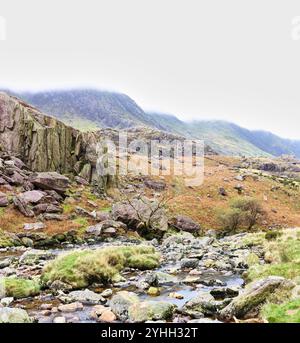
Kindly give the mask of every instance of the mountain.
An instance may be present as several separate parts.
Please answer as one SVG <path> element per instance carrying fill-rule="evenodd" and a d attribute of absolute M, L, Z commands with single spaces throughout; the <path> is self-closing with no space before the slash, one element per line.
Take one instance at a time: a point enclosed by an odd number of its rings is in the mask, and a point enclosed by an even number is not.
<path fill-rule="evenodd" d="M 143 126 L 149 127 L 195 139 L 202 139 L 218 153 L 228 155 L 267 156 L 279 156 L 283 154 L 292 154 L 300 158 L 300 141 L 285 139 L 266 131 L 252 131 L 229 122 L 216 120 L 212 121 L 200 120 L 189 122 L 180 121 L 175 115 L 156 113 L 147 113 L 133 100 L 128 96 L 124 94 L 88 89 L 76 89 L 78 90 L 49 91 L 34 93 L 25 92 L 21 93 L 7 92 L 23 99 L 47 114 L 57 117 L 65 123 L 83 131 L 88 131 L 106 127 L 121 129 Z"/>

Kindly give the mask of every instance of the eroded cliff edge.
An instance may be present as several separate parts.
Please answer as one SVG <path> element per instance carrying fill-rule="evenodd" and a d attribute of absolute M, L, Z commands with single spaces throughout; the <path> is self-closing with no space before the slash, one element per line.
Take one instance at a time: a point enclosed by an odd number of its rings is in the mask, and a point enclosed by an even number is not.
<path fill-rule="evenodd" d="M 14 97 L 0 92 L 0 148 L 22 159 L 31 170 L 36 171 L 56 171 L 63 174 L 70 173 L 82 176 L 89 182 L 93 182 L 100 188 L 105 188 L 108 182 L 110 181 L 108 176 L 99 176 L 96 171 L 97 155 L 96 144 L 99 140 L 99 133 L 83 133 L 71 127 L 67 126 L 55 118 L 45 115 L 33 107 Z"/>

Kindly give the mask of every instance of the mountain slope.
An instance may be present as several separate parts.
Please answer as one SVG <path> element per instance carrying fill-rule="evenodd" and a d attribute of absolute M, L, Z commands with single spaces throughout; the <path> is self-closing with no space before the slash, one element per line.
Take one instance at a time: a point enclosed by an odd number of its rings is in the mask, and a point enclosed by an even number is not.
<path fill-rule="evenodd" d="M 285 154 L 293 154 L 300 158 L 300 141 L 296 141 L 284 139 L 269 132 L 263 131 L 251 131 L 229 122 L 214 120 L 216 121 L 203 121 L 183 122 L 173 115 L 157 113 L 147 113 L 140 107 L 131 98 L 124 94 L 85 89 L 79 90 L 52 91 L 33 93 L 15 93 L 8 91 L 7 92 L 23 99 L 44 112 L 54 116 L 66 123 L 76 128 L 86 131 L 109 127 L 119 129 L 130 128 L 138 126 L 147 126 L 172 133 L 182 135 L 188 138 L 202 139 L 218 153 L 228 155 L 267 156 L 271 155 L 278 156 Z"/>
<path fill-rule="evenodd" d="M 53 115 L 62 120 L 70 124 L 75 121 L 82 121 L 90 125 L 94 122 L 94 128 L 101 127 L 124 128 L 147 124 L 146 115 L 142 109 L 130 98 L 126 95 L 117 93 L 105 92 L 93 90 L 74 90 L 70 91 L 51 91 L 35 93 L 16 93 L 8 91 L 8 93 L 21 98 L 48 114 Z"/>

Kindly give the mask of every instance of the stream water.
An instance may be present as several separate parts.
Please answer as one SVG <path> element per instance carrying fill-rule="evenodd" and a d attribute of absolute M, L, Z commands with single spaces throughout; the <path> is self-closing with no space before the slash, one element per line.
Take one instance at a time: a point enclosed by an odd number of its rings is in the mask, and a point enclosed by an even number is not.
<path fill-rule="evenodd" d="M 154 301 L 164 301 L 175 304 L 179 310 L 188 301 L 197 295 L 199 291 L 204 292 L 210 292 L 212 288 L 216 288 L 216 286 L 205 286 L 200 282 L 196 284 L 188 284 L 184 282 L 185 278 L 189 275 L 188 271 L 181 271 L 174 275 L 176 281 L 170 285 L 160 286 L 160 294 L 157 296 L 151 296 L 134 285 L 141 280 L 146 272 L 135 272 L 122 274 L 130 282 L 125 282 L 117 287 L 111 287 L 113 294 L 121 290 L 126 290 L 131 291 L 137 294 L 141 301 L 149 300 Z M 36 297 L 17 300 L 14 301 L 11 306 L 16 307 L 20 307 L 28 311 L 29 315 L 35 317 L 40 322 L 52 322 L 55 317 L 63 315 L 69 322 L 96 322 L 90 319 L 90 313 L 94 305 L 85 305 L 82 310 L 70 313 L 46 313 L 39 308 L 43 304 L 51 304 L 54 308 L 60 305 L 58 298 L 44 291 L 40 296 Z M 217 279 L 223 282 L 226 287 L 241 287 L 244 282 L 240 275 L 227 275 L 208 269 L 203 271 L 200 276 L 202 280 L 206 280 Z M 0 262 L 7 258 L 18 257 L 23 254 L 23 250 L 17 250 L 13 251 L 8 251 L 0 252 Z M 56 256 L 67 251 L 79 248 L 77 247 L 64 248 L 62 249 L 48 249 L 47 251 Z M 167 272 L 175 267 L 177 264 L 166 264 L 155 271 Z M 101 243 L 88 246 L 91 250 L 108 245 L 112 245 L 105 243 Z M 172 292 L 176 292 L 183 296 L 183 299 L 172 298 L 168 295 Z M 89 288 L 97 293 L 100 293 L 105 289 L 101 288 Z M 85 246 L 80 248 L 87 248 Z"/>

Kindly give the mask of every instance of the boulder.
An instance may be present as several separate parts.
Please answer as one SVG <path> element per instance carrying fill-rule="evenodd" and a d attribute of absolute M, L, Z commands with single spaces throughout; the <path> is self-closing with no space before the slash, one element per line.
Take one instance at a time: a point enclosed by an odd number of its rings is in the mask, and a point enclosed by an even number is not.
<path fill-rule="evenodd" d="M 199 260 L 195 258 L 184 258 L 180 261 L 180 265 L 181 269 L 187 269 L 191 268 L 192 269 L 197 268 L 199 264 Z"/>
<path fill-rule="evenodd" d="M 172 285 L 178 282 L 176 278 L 173 276 L 169 274 L 162 272 L 160 272 L 155 271 L 147 273 L 144 280 L 148 285 L 158 287 L 156 286 L 168 285 Z"/>
<path fill-rule="evenodd" d="M 96 293 L 90 290 L 86 289 L 82 291 L 79 290 L 70 292 L 70 293 L 63 299 L 68 301 L 66 302 L 79 302 L 83 304 L 89 305 L 94 304 L 94 305 L 105 302 L 105 300 L 102 296 L 102 295 Z"/>
<path fill-rule="evenodd" d="M 134 304 L 139 302 L 139 298 L 138 297 L 135 293 L 126 291 L 121 291 L 114 295 L 111 300 L 109 304 L 113 312 L 117 317 L 119 319 L 123 321 L 127 320 L 128 318 L 128 310 L 130 306 Z"/>
<path fill-rule="evenodd" d="M 16 308 L 2 307 L 4 308 L 0 308 L 0 323 L 29 323 L 32 321 L 31 320 L 26 311 L 22 309 Z"/>
<path fill-rule="evenodd" d="M 147 180 L 145 181 L 144 182 L 144 183 L 146 186 L 147 187 L 154 190 L 158 191 L 162 191 L 166 189 L 166 183 L 162 181 Z"/>
<path fill-rule="evenodd" d="M 251 283 L 245 288 L 244 292 L 237 297 L 233 299 L 233 301 L 220 312 L 220 317 L 224 320 L 230 320 L 234 317 L 241 319 L 254 316 L 258 313 L 260 307 L 277 292 L 286 291 L 292 290 L 295 285 L 293 282 L 282 277 L 276 276 L 270 276 L 263 279 L 258 280 Z"/>
<path fill-rule="evenodd" d="M 1 192 L 0 193 L 0 207 L 4 207 L 8 206 L 9 202 L 7 197 L 5 193 Z"/>
<path fill-rule="evenodd" d="M 32 174 L 30 178 L 30 182 L 36 186 L 38 188 L 45 190 L 53 190 L 60 194 L 64 194 L 67 189 L 69 186 L 70 181 L 67 177 L 60 174 L 56 172 L 39 172 L 41 173 L 36 173 Z"/>
<path fill-rule="evenodd" d="M 179 215 L 172 219 L 171 218 L 170 224 L 176 228 L 180 230 L 189 232 L 194 233 L 195 233 L 199 232 L 200 228 L 200 225 L 187 216 L 181 215 Z"/>
<path fill-rule="evenodd" d="M 35 204 L 41 201 L 46 194 L 47 193 L 45 193 L 41 191 L 35 190 L 31 190 L 33 191 L 28 191 L 20 194 L 19 196 L 25 201 L 23 202 Z"/>
<path fill-rule="evenodd" d="M 45 224 L 41 222 L 37 222 L 35 223 L 25 223 L 23 228 L 25 229 L 23 230 L 30 230 L 28 231 L 34 230 L 32 231 L 43 230 L 45 228 Z"/>
<path fill-rule="evenodd" d="M 146 230 L 147 229 L 162 231 L 166 231 L 168 228 L 168 221 L 165 209 L 159 206 L 159 203 L 155 200 L 152 201 L 144 196 L 142 199 L 133 199 L 128 202 L 120 202 L 113 205 L 112 210 L 112 216 L 115 221 L 120 221 L 128 226 L 128 228 L 136 230 L 143 229 L 145 228 L 145 224 L 147 224 Z"/>
<path fill-rule="evenodd" d="M 164 320 L 172 318 L 176 305 L 168 302 L 160 301 L 146 301 L 140 302 L 134 304 L 130 306 L 128 310 L 129 320 L 135 322 L 143 322 L 151 320 Z"/>
<path fill-rule="evenodd" d="M 34 213 L 30 207 L 29 207 L 27 202 L 20 196 L 16 196 L 13 198 L 13 202 L 15 206 L 24 216 L 29 217 L 33 217 L 34 215 Z"/>
<path fill-rule="evenodd" d="M 19 265 L 32 265 L 32 266 L 36 265 L 41 261 L 46 261 L 51 259 L 55 257 L 55 255 L 48 251 L 35 249 L 29 249 L 23 253 L 19 259 Z"/>
<path fill-rule="evenodd" d="M 78 302 L 72 302 L 74 303 L 66 304 L 65 304 L 58 306 L 58 311 L 63 312 L 69 312 L 67 313 L 83 310 L 83 306 L 82 303 Z"/>
<path fill-rule="evenodd" d="M 187 302 L 184 305 L 182 309 L 184 313 L 189 315 L 192 317 L 196 318 L 200 318 L 204 315 L 210 316 L 216 314 L 217 310 L 216 302 L 215 301 L 213 296 L 206 292 L 200 292 L 197 296 L 191 299 Z"/>
<path fill-rule="evenodd" d="M 42 203 L 35 206 L 33 208 L 34 213 L 38 215 L 38 214 L 45 213 L 62 213 L 63 209 L 58 206 L 51 204 L 46 203 Z"/>

